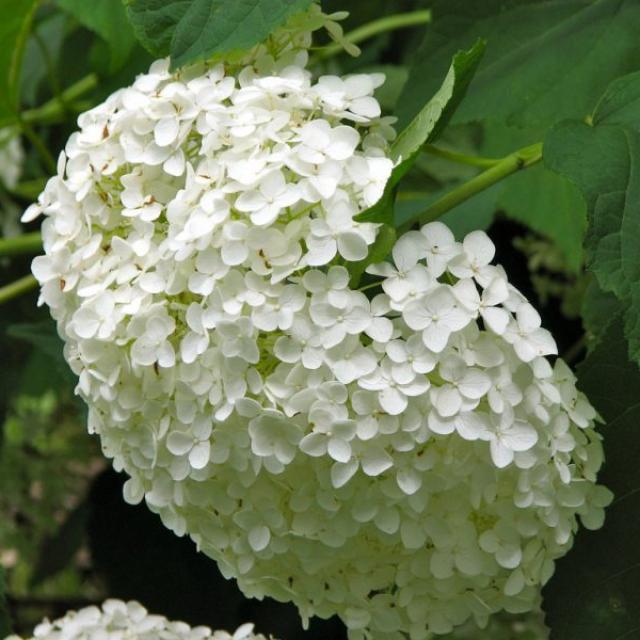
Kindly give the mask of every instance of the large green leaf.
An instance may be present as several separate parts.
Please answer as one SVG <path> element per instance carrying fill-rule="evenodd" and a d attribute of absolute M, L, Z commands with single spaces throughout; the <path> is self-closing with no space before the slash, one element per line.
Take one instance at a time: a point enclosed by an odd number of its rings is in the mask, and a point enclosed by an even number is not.
<path fill-rule="evenodd" d="M 522 172 L 518 173 L 507 180 L 498 199 L 497 208 L 505 211 L 508 216 L 522 223 L 553 240 L 566 257 L 568 265 L 576 272 L 581 268 L 583 257 L 582 244 L 587 222 L 585 204 L 579 190 L 567 179 L 552 172 L 540 164 Z"/>
<path fill-rule="evenodd" d="M 108 45 L 111 53 L 112 65 L 114 69 L 120 68 L 127 60 L 135 43 L 135 37 L 131 26 L 128 21 L 125 9 L 121 0 L 92 0 L 88 2 L 84 0 L 56 0 L 58 5 L 74 17 L 84 26 L 98 34 Z"/>
<path fill-rule="evenodd" d="M 169 56 L 171 49 L 171 45 L 177 25 L 184 17 L 193 0 L 123 0 L 126 7 L 128 17 L 137 38 L 143 47 L 155 56 L 160 57 Z"/>
<path fill-rule="evenodd" d="M 465 94 L 484 52 L 485 44 L 484 40 L 477 40 L 469 51 L 459 51 L 453 56 L 449 69 L 441 86 L 422 108 L 413 120 L 400 134 L 391 148 L 391 157 L 397 162 L 380 201 L 368 209 L 355 216 L 356 220 L 362 222 L 381 222 L 394 225 L 394 212 L 395 192 L 398 184 L 414 164 L 419 153 L 424 144 L 434 140 L 449 120 Z"/>
<path fill-rule="evenodd" d="M 155 55 L 162 56 L 171 55 L 173 67 L 177 67 L 212 56 L 250 48 L 267 37 L 274 29 L 280 26 L 291 16 L 307 9 L 314 0 L 235 0 L 231 2 L 223 0 L 125 0 L 130 21 L 141 44 Z"/>
<path fill-rule="evenodd" d="M 551 640 L 631 640 L 640 638 L 639 615 L 640 603 L 640 467 L 637 462 L 640 455 L 640 372 L 635 364 L 628 361 L 621 323 L 613 322 L 599 345 L 578 369 L 580 385 L 608 424 L 603 429 L 606 464 L 599 480 L 615 493 L 615 500 L 607 510 L 604 528 L 594 532 L 580 531 L 573 550 L 558 563 L 555 574 L 543 591 L 546 621 L 551 630 Z"/>
<path fill-rule="evenodd" d="M 593 124 L 602 124 L 611 123 L 627 125 L 632 129 L 640 130 L 640 71 L 619 78 L 612 82 L 596 107 L 593 117 Z"/>
<path fill-rule="evenodd" d="M 640 89 L 640 73 L 628 78 L 616 81 L 602 99 L 591 117 L 592 125 L 579 121 L 564 121 L 550 131 L 545 141 L 544 158 L 547 166 L 572 180 L 581 190 L 588 206 L 589 228 L 585 243 L 588 264 L 603 291 L 614 293 L 624 307 L 625 328 L 631 356 L 640 361 L 640 254 L 638 242 L 640 235 L 640 132 L 626 105 L 637 104 L 636 94 Z"/>
<path fill-rule="evenodd" d="M 586 114 L 612 79 L 635 70 L 640 66 L 640 3 L 635 0 L 484 0 L 480 2 L 465 0 L 436 0 L 431 5 L 433 19 L 421 47 L 414 57 L 411 75 L 399 102 L 398 113 L 401 124 L 409 122 L 436 88 L 437 77 L 444 71 L 453 52 L 468 46 L 479 36 L 488 39 L 487 54 L 464 103 L 456 113 L 455 122 L 464 122 L 493 118 L 524 126 L 538 125 L 547 126 L 564 118 Z"/>
<path fill-rule="evenodd" d="M 613 321 L 620 320 L 623 310 L 621 305 L 613 293 L 605 292 L 598 286 L 596 279 L 592 279 L 589 283 L 584 294 L 581 312 L 583 325 L 589 339 L 588 343 L 591 348 L 599 344 L 602 338 Z"/>
<path fill-rule="evenodd" d="M 33 17 L 38 4 L 38 0 L 2 0 L 2 17 L 0 21 L 0 72 L 0 115 L 12 115 L 17 109 L 21 66 L 24 49 Z"/>

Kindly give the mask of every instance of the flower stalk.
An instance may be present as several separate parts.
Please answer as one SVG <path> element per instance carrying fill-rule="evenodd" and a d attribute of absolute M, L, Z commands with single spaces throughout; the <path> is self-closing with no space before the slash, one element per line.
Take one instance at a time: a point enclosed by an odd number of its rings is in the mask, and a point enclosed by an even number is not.
<path fill-rule="evenodd" d="M 425 153 L 448 160 L 455 163 L 484 168 L 492 167 L 501 162 L 503 158 L 489 158 L 477 156 L 471 156 L 454 151 L 437 147 L 428 143 L 422 149 Z"/>
<path fill-rule="evenodd" d="M 38 283 L 34 276 L 28 275 L 23 277 L 10 284 L 0 288 L 0 304 L 2 304 L 34 289 L 38 286 Z"/>
<path fill-rule="evenodd" d="M 431 12 L 428 10 L 417 11 L 387 16 L 381 18 L 373 21 L 353 30 L 345 35 L 345 40 L 354 45 L 382 33 L 399 29 L 417 26 L 429 23 L 431 19 Z M 325 60 L 341 53 L 345 50 L 340 44 L 334 43 L 323 48 L 316 53 L 316 60 Z"/>
<path fill-rule="evenodd" d="M 7 238 L 0 238 L 0 257 L 4 257 L 37 253 L 42 250 L 42 240 L 40 232 L 33 232 L 18 236 Z"/>
<path fill-rule="evenodd" d="M 49 124 L 54 122 L 65 114 L 69 105 L 96 87 L 98 83 L 98 78 L 96 74 L 92 73 L 84 77 L 61 92 L 60 97 L 55 97 L 38 107 L 24 111 L 21 115 L 21 120 L 29 124 L 37 123 L 40 124 Z M 10 117 L 0 118 L 0 128 L 10 126 L 15 123 L 15 116 L 8 116 Z"/>
<path fill-rule="evenodd" d="M 536 164 L 542 159 L 542 143 L 537 143 L 518 150 L 506 156 L 478 175 L 454 189 L 439 199 L 422 212 L 403 225 L 401 231 L 405 231 L 416 223 L 424 224 L 435 220 L 458 205 L 495 184 L 501 180 L 516 172 Z"/>

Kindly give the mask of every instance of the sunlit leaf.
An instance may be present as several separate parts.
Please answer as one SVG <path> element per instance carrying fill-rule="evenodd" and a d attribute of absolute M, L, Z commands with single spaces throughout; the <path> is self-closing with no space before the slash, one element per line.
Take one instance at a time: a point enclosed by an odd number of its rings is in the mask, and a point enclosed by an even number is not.
<path fill-rule="evenodd" d="M 129 18 L 142 45 L 157 56 L 171 55 L 172 65 L 176 67 L 207 58 L 213 55 L 248 49 L 264 39 L 276 28 L 280 26 L 291 16 L 308 8 L 313 0 L 236 0 L 229 2 L 222 0 L 128 0 L 127 7 Z"/>

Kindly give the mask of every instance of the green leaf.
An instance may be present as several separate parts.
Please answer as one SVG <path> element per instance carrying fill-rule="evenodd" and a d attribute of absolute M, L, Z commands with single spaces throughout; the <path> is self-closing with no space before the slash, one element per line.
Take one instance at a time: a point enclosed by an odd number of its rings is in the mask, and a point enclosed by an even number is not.
<path fill-rule="evenodd" d="M 637 463 L 640 453 L 640 370 L 628 360 L 621 322 L 613 322 L 601 342 L 578 369 L 579 384 L 608 424 L 603 430 L 606 464 L 598 480 L 615 493 L 615 500 L 607 510 L 604 528 L 597 531 L 581 531 L 571 552 L 557 564 L 556 572 L 543 591 L 546 622 L 551 629 L 551 640 L 629 640 L 640 637 L 638 614 L 640 607 L 640 495 L 640 467 Z"/>
<path fill-rule="evenodd" d="M 160 56 L 171 55 L 173 67 L 177 67 L 220 54 L 249 49 L 266 38 L 272 31 L 286 22 L 288 18 L 307 9 L 314 0 L 235 0 L 231 2 L 223 0 L 128 0 L 127 12 L 137 36 L 142 45 L 154 54 Z"/>
<path fill-rule="evenodd" d="M 505 182 L 497 203 L 497 208 L 503 210 L 511 218 L 550 238 L 565 255 L 569 266 L 576 272 L 581 268 L 583 260 L 582 245 L 587 223 L 585 203 L 578 188 L 567 179 L 547 169 L 541 164 L 513 176 Z"/>
<path fill-rule="evenodd" d="M 412 122 L 400 134 L 392 146 L 390 154 L 394 161 L 402 160 L 394 168 L 379 202 L 354 217 L 358 222 L 380 222 L 395 225 L 393 208 L 397 185 L 414 164 L 423 145 L 435 139 L 446 124 L 464 96 L 484 51 L 485 45 L 484 40 L 478 40 L 469 51 L 459 51 L 454 55 L 445 78 L 440 88 L 424 106 Z"/>
<path fill-rule="evenodd" d="M 635 72 L 613 81 L 597 105 L 593 117 L 593 124 L 618 124 L 627 125 L 633 129 L 640 130 L 640 72 Z"/>
<path fill-rule="evenodd" d="M 24 50 L 34 14 L 38 4 L 38 0 L 2 0 L 2 18 L 0 22 L 0 71 L 0 115 L 13 115 L 16 111 L 18 106 L 20 75 Z"/>
<path fill-rule="evenodd" d="M 59 6 L 77 19 L 81 24 L 101 37 L 108 45 L 111 53 L 112 69 L 117 71 L 127 60 L 135 43 L 135 37 L 131 26 L 127 18 L 126 11 L 121 0 L 92 0 L 88 2 L 84 0 L 55 0 Z"/>
<path fill-rule="evenodd" d="M 479 38 L 468 51 L 458 51 L 454 56 L 444 81 L 439 89 L 418 113 L 408 126 L 402 131 L 391 147 L 391 156 L 394 160 L 410 158 L 420 150 L 424 144 L 433 140 L 447 123 L 462 100 L 481 60 L 485 50 L 486 42 Z"/>
<path fill-rule="evenodd" d="M 545 127 L 568 117 L 580 117 L 589 112 L 612 78 L 634 71 L 640 66 L 640 4 L 635 0 L 487 0 L 478 3 L 464 0 L 435 0 L 430 6 L 434 17 L 422 44 L 414 57 L 409 80 L 399 101 L 398 115 L 401 124 L 409 122 L 436 88 L 434 78 L 444 71 L 453 52 L 469 46 L 478 36 L 488 40 L 487 54 L 465 101 L 456 113 L 455 122 L 467 122 L 494 118 L 520 126 L 538 125 Z"/>
<path fill-rule="evenodd" d="M 141 45 L 156 57 L 163 57 L 170 54 L 172 40 L 177 25 L 183 18 L 193 0 L 133 0 L 129 2 L 123 0 L 126 7 L 127 15 L 136 36 Z"/>
<path fill-rule="evenodd" d="M 590 267 L 605 290 L 610 290 L 622 297 L 628 294 L 630 285 L 640 273 L 640 261 L 635 247 L 623 241 L 623 235 L 632 232 L 640 221 L 640 201 L 636 202 L 636 196 L 640 196 L 640 174 L 633 161 L 640 156 L 640 137 L 623 128 L 612 126 L 593 127 L 580 122 L 568 121 L 553 128 L 547 137 L 544 149 L 544 158 L 547 166 L 573 180 L 582 191 L 588 206 L 590 227 L 586 242 Z"/>
<path fill-rule="evenodd" d="M 544 147 L 544 159 L 547 167 L 571 179 L 580 189 L 587 204 L 589 228 L 585 241 L 588 267 L 594 274 L 602 291 L 614 293 L 624 308 L 625 329 L 632 359 L 640 361 L 640 252 L 637 247 L 640 234 L 640 131 L 628 126 L 628 113 L 620 96 L 626 96 L 633 104 L 636 89 L 640 84 L 640 74 L 633 74 L 634 78 L 625 79 L 625 90 L 621 91 L 621 81 L 617 81 L 601 100 L 591 119 L 593 127 L 581 121 L 565 121 L 555 126 L 547 136 Z"/>
<path fill-rule="evenodd" d="M 607 329 L 614 320 L 619 320 L 623 311 L 622 307 L 614 294 L 605 292 L 599 287 L 596 280 L 592 279 L 589 283 L 583 297 L 581 313 L 584 328 L 590 340 L 588 345 L 593 348 L 600 342 Z"/>

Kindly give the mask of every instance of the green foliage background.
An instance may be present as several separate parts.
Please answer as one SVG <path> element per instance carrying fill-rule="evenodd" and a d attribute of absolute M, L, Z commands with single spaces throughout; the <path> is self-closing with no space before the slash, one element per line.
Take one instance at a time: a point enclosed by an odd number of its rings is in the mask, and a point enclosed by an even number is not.
<path fill-rule="evenodd" d="M 345 29 L 362 42 L 363 55 L 353 59 L 331 47 L 312 52 L 312 65 L 317 74 L 384 70 L 388 79 L 378 96 L 386 111 L 397 114 L 401 134 L 392 153 L 402 159 L 381 202 L 361 215 L 386 225 L 368 260 L 352 267 L 352 280 L 359 280 L 368 261 L 383 259 L 398 232 L 438 214 L 460 235 L 474 228 L 487 228 L 512 279 L 535 300 L 569 360 L 578 363 L 579 382 L 603 418 L 607 461 L 602 480 L 617 494 L 602 531 L 579 534 L 574 548 L 543 591 L 547 628 L 540 612 L 524 618 L 497 617 L 487 630 L 461 629 L 455 638 L 540 638 L 612 640 L 640 638 L 640 516 L 638 460 L 640 453 L 640 59 L 640 2 L 636 0 L 367 0 L 327 0 L 324 10 L 350 10 Z M 175 539 L 147 511 L 125 506 L 120 499 L 121 480 L 107 470 L 96 442 L 85 433 L 84 409 L 73 396 L 74 379 L 62 359 L 62 344 L 34 292 L 21 297 L 0 288 L 0 361 L 3 365 L 0 392 L 0 638 L 14 628 L 26 632 L 38 618 L 110 596 L 139 599 L 157 612 L 219 627 L 254 619 L 262 630 L 284 638 L 303 637 L 293 611 L 280 605 L 247 603 L 188 542 Z M 79 114 L 129 82 L 156 57 L 170 55 L 174 68 L 204 58 L 229 56 L 256 43 L 291 16 L 311 5 L 311 0 L 2 0 L 0 30 L 0 128 L 21 134 L 27 153 L 19 185 L 0 185 L 0 287 L 28 272 L 29 252 L 12 250 L 17 232 L 27 248 L 38 249 L 37 226 L 19 227 L 17 217 L 41 189 Z M 343 637 L 339 622 L 313 625 L 304 637 Z M 429 9 L 430 24 L 418 26 Z M 392 13 L 416 18 L 395 20 Z"/>

